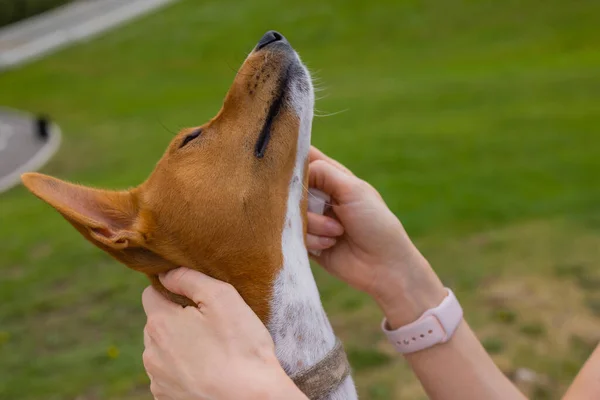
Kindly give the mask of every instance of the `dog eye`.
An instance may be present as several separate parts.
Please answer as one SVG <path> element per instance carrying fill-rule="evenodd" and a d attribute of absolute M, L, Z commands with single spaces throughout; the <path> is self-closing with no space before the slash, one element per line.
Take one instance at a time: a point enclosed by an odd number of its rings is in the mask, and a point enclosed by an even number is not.
<path fill-rule="evenodd" d="M 200 129 L 198 129 L 193 132 L 185 137 L 179 148 L 181 148 L 188 144 L 191 141 L 197 138 L 201 135 L 202 130 Z"/>

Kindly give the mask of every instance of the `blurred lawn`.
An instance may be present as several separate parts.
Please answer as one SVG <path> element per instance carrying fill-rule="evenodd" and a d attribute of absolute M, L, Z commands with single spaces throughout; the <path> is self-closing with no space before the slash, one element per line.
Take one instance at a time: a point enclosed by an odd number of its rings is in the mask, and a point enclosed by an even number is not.
<path fill-rule="evenodd" d="M 238 65 L 266 29 L 276 29 L 285 34 L 317 76 L 325 97 L 316 103 L 320 113 L 346 112 L 315 120 L 312 141 L 377 187 L 447 283 L 455 288 L 483 342 L 507 374 L 519 367 L 533 368 L 547 378 L 528 392 L 535 399 L 556 399 L 600 337 L 600 188 L 597 177 L 600 170 L 600 3 L 594 0 L 414 1 L 360 2 L 356 1 L 248 2 L 187 0 L 95 40 L 0 76 L 0 105 L 47 113 L 57 119 L 65 134 L 62 150 L 43 172 L 93 185 L 121 188 L 142 182 L 177 129 L 204 122 L 216 113 Z M 0 399 L 148 399 L 148 382 L 141 365 L 143 314 L 139 298 L 146 279 L 122 267 L 84 241 L 64 220 L 20 187 L 0 197 Z M 425 397 L 404 363 L 392 353 L 379 332 L 380 315 L 370 300 L 316 270 L 324 302 L 339 335 L 345 340 L 362 399 L 421 399 Z"/>

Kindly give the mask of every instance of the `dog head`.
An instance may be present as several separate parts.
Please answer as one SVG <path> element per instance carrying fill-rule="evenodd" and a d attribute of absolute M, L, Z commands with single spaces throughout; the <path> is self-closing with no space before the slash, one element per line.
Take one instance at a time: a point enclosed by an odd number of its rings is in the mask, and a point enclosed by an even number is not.
<path fill-rule="evenodd" d="M 33 173 L 23 174 L 22 181 L 31 192 L 54 207 L 87 239 L 129 267 L 148 275 L 157 289 L 174 301 L 186 305 L 189 300 L 168 292 L 157 279 L 157 274 L 181 266 L 197 269 L 220 280 L 232 283 L 262 320 L 266 320 L 273 281 L 283 262 L 281 243 L 289 191 L 294 182 L 306 185 L 306 171 L 314 98 L 310 76 L 297 54 L 281 34 L 271 31 L 264 35 L 240 68 L 218 114 L 205 124 L 181 131 L 172 141 L 147 180 L 135 188 L 124 191 L 107 191 L 69 183 L 49 176 Z"/>

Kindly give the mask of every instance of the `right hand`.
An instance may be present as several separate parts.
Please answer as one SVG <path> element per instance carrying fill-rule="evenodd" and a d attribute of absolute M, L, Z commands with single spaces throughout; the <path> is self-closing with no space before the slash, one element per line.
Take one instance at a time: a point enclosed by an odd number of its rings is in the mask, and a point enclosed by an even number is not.
<path fill-rule="evenodd" d="M 429 308 L 437 306 L 446 294 L 440 281 L 425 259 L 411 241 L 398 218 L 391 212 L 378 192 L 369 184 L 355 176 L 344 166 L 312 147 L 309 154 L 309 185 L 330 195 L 334 216 L 323 216 L 308 212 L 308 225 L 307 246 L 309 250 L 322 250 L 321 255 L 312 257 L 330 273 L 354 287 L 371 295 L 379 303 L 391 325 L 402 325 L 413 321 Z"/>
<path fill-rule="evenodd" d="M 144 333 L 144 346 L 143 362 L 151 381 L 151 391 L 156 400 L 195 399 L 307 399 L 285 373 L 276 357 L 273 340 L 264 325 L 233 287 L 194 270 L 179 268 L 160 276 L 161 283 L 171 292 L 192 300 L 197 306 L 182 307 L 168 300 L 151 286 L 144 291 L 142 298 L 144 309 L 148 318 Z"/>

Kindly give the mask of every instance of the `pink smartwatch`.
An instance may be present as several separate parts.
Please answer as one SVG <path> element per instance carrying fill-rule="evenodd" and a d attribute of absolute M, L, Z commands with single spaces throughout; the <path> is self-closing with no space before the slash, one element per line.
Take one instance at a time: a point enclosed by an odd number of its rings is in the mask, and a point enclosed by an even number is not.
<path fill-rule="evenodd" d="M 450 289 L 446 288 L 448 294 L 444 299 L 439 306 L 428 310 L 417 320 L 409 324 L 392 331 L 388 329 L 387 321 L 384 317 L 382 324 L 383 331 L 399 353 L 407 354 L 426 349 L 440 343 L 444 343 L 450 340 L 461 321 L 463 317 L 463 311 L 457 299 L 454 294 Z"/>

